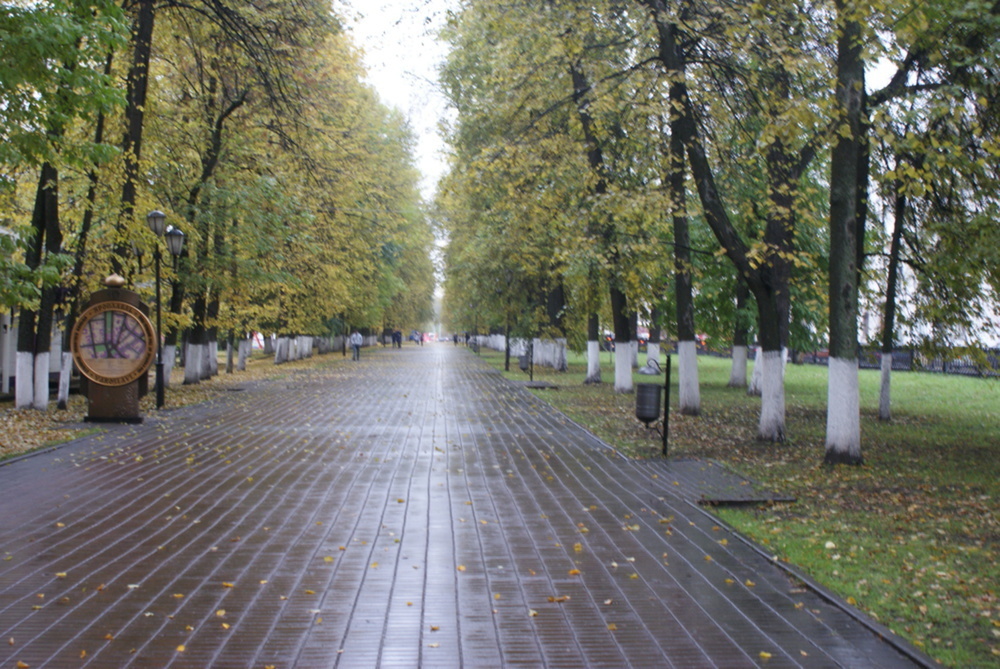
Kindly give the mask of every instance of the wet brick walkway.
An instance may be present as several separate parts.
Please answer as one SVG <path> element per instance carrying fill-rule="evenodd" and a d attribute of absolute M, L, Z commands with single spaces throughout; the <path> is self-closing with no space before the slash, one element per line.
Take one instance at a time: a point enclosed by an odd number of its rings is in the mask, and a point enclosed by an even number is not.
<path fill-rule="evenodd" d="M 360 364 L 343 361 L 230 393 L 220 401 L 152 416 L 141 426 L 116 426 L 53 451 L 0 467 L 0 667 L 678 667 L 902 667 L 921 662 L 917 652 L 907 656 L 788 576 L 693 504 L 703 483 L 721 474 L 703 462 L 628 462 L 523 390 L 507 382 L 464 349 L 438 345 L 366 352 Z"/>

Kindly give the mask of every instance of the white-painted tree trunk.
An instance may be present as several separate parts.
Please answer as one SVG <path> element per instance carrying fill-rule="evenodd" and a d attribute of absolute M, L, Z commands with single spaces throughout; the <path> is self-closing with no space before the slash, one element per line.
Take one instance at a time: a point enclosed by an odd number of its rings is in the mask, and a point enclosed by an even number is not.
<path fill-rule="evenodd" d="M 71 378 L 73 369 L 73 357 L 71 352 L 63 352 L 61 356 L 61 360 L 59 381 L 57 397 L 57 408 L 64 410 L 68 408 L 68 402 Z"/>
<path fill-rule="evenodd" d="M 628 342 L 630 352 L 631 360 L 631 367 L 634 369 L 638 369 L 639 365 L 638 361 L 639 355 L 639 345 L 638 341 Z"/>
<path fill-rule="evenodd" d="M 288 342 L 286 337 L 278 337 L 275 343 L 274 350 L 274 364 L 282 364 L 288 361 Z"/>
<path fill-rule="evenodd" d="M 218 340 L 213 340 L 208 343 L 206 357 L 207 368 L 205 374 L 205 378 L 209 378 L 218 375 Z"/>
<path fill-rule="evenodd" d="M 747 394 L 754 396 L 761 396 L 763 379 L 762 348 L 758 345 L 755 349 L 755 361 L 751 376 L 750 382 L 747 388 Z"/>
<path fill-rule="evenodd" d="M 585 381 L 586 384 L 598 383 L 602 382 L 601 376 L 600 359 L 600 342 L 596 341 L 587 341 L 587 373 Z"/>
<path fill-rule="evenodd" d="M 163 360 L 164 364 L 163 381 L 164 387 L 166 388 L 170 386 L 170 380 L 173 369 L 176 363 L 177 346 L 175 344 L 165 345 L 163 351 Z"/>
<path fill-rule="evenodd" d="M 225 368 L 227 374 L 232 374 L 235 370 L 236 342 L 230 338 L 227 338 L 226 343 L 226 364 Z"/>
<path fill-rule="evenodd" d="M 5 394 L 9 393 L 11 388 L 10 380 L 16 373 L 16 359 L 15 355 L 16 342 L 15 331 L 12 326 L 10 313 L 0 313 L 0 393 Z"/>
<path fill-rule="evenodd" d="M 547 357 L 546 344 L 539 338 L 535 338 L 532 344 L 533 364 L 538 367 L 547 365 Z"/>
<path fill-rule="evenodd" d="M 34 364 L 34 390 L 33 407 L 38 410 L 44 411 L 48 408 L 49 390 L 50 353 L 46 351 L 35 355 Z"/>
<path fill-rule="evenodd" d="M 858 366 L 857 359 L 843 359 L 831 357 L 829 363 L 828 407 L 826 444 L 827 454 L 827 461 L 856 464 L 861 463 L 860 420 L 860 412 Z"/>
<path fill-rule="evenodd" d="M 746 388 L 747 382 L 748 347 L 742 346 L 734 346 L 732 352 L 732 364 L 730 377 L 728 387 Z"/>
<path fill-rule="evenodd" d="M 761 367 L 761 395 L 762 399 L 758 433 L 758 439 L 776 442 L 785 440 L 785 404 L 782 355 L 782 351 L 769 351 L 759 354 L 756 366 Z"/>
<path fill-rule="evenodd" d="M 34 354 L 30 352 L 17 351 L 16 356 L 15 407 L 19 409 L 33 408 L 34 398 Z"/>
<path fill-rule="evenodd" d="M 238 346 L 238 353 L 236 365 L 236 371 L 245 371 L 247 361 L 251 348 L 251 341 L 248 339 L 240 339 Z"/>
<path fill-rule="evenodd" d="M 198 384 L 203 377 L 203 372 L 202 368 L 205 360 L 205 353 L 206 345 L 202 344 L 193 344 L 189 343 L 186 345 L 185 358 L 185 367 L 184 384 Z"/>
<path fill-rule="evenodd" d="M 891 420 L 891 387 L 892 353 L 883 353 L 881 361 L 881 376 L 879 406 L 879 419 L 883 421 L 887 421 Z"/>
<path fill-rule="evenodd" d="M 662 368 L 660 361 L 660 343 L 647 343 L 647 366 L 650 360 L 655 361 L 658 368 Z"/>
<path fill-rule="evenodd" d="M 679 378 L 679 409 L 683 415 L 698 415 L 700 411 L 700 395 L 697 356 L 697 346 L 695 341 L 679 341 L 678 346 Z"/>
<path fill-rule="evenodd" d="M 633 371 L 633 348 L 630 341 L 616 344 L 615 353 L 615 392 L 622 393 L 629 393 L 633 391 L 633 379 L 632 375 Z"/>
<path fill-rule="evenodd" d="M 560 372 L 564 372 L 568 370 L 567 348 L 567 341 L 563 338 L 554 340 L 554 351 L 555 355 L 554 362 L 554 369 Z"/>

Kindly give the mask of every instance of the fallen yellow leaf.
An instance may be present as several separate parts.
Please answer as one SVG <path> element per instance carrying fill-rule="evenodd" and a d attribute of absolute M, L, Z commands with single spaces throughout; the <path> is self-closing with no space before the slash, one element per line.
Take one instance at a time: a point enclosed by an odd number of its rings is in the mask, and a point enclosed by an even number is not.
<path fill-rule="evenodd" d="M 82 650 L 81 649 L 79 657 L 82 659 L 86 657 L 87 653 L 86 649 Z"/>
<path fill-rule="evenodd" d="M 435 632 L 435 631 L 439 631 L 440 627 L 436 625 L 431 625 L 430 627 L 430 631 Z"/>
<path fill-rule="evenodd" d="M 306 591 L 305 589 L 305 594 L 310 595 L 314 595 L 316 594 L 315 591 L 308 589 Z"/>
<path fill-rule="evenodd" d="M 225 588 L 233 588 L 235 584 L 227 582 L 223 582 L 222 585 Z"/>
<path fill-rule="evenodd" d="M 66 578 L 67 574 L 64 572 L 60 572 L 55 574 L 55 578 L 62 579 Z"/>
<path fill-rule="evenodd" d="M 225 617 L 226 613 L 225 609 L 220 609 L 216 611 L 216 616 L 221 617 Z"/>
<path fill-rule="evenodd" d="M 30 669 L 30 665 L 22 661 L 18 661 L 16 665 L 17 669 Z"/>
<path fill-rule="evenodd" d="M 326 563 L 330 563 L 334 562 L 334 558 L 331 556 L 325 556 L 324 558 L 324 562 Z"/>
<path fill-rule="evenodd" d="M 617 625 L 614 623 L 609 623 L 606 628 L 610 631 L 617 631 Z"/>
<path fill-rule="evenodd" d="M 530 609 L 529 610 L 529 614 L 528 612 L 529 617 L 535 617 L 538 615 L 536 610 Z"/>
<path fill-rule="evenodd" d="M 463 565 L 458 565 L 457 570 L 461 572 L 465 572 L 466 571 L 466 567 Z"/>
<path fill-rule="evenodd" d="M 568 575 L 575 576 L 575 575 L 579 575 L 581 573 L 579 569 L 572 569 L 568 571 Z"/>
<path fill-rule="evenodd" d="M 184 645 L 178 645 L 176 649 L 177 652 L 184 652 L 186 649 Z"/>

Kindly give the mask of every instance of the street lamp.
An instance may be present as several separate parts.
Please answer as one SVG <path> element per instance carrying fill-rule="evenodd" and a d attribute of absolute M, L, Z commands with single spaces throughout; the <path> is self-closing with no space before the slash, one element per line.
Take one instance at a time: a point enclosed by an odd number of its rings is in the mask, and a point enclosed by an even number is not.
<path fill-rule="evenodd" d="M 160 272 L 161 252 L 159 241 L 157 242 L 154 253 L 155 267 L 157 352 L 155 380 L 156 394 L 156 407 L 160 410 L 164 405 L 164 366 L 162 352 L 161 325 L 161 276 Z M 147 215 L 147 224 L 151 231 L 159 237 L 166 237 L 167 246 L 170 253 L 175 258 L 181 254 L 183 248 L 184 234 L 179 229 L 166 225 L 166 216 L 162 211 L 154 210 Z"/>

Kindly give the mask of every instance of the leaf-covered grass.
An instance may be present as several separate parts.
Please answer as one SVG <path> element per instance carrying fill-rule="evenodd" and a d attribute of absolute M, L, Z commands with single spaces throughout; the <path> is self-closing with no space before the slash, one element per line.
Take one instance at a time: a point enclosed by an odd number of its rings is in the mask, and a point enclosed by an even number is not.
<path fill-rule="evenodd" d="M 79 438 L 102 429 L 94 424 L 83 423 L 87 410 L 86 399 L 78 394 L 71 394 L 67 410 L 58 410 L 53 400 L 46 411 L 15 409 L 13 401 L 0 401 L 0 462 L 34 451 Z M 205 401 L 227 392 L 230 388 L 265 378 L 276 379 L 298 370 L 344 362 L 341 354 L 332 354 L 274 366 L 272 356 L 256 351 L 248 361 L 246 371 L 229 374 L 224 373 L 225 358 L 220 355 L 220 375 L 197 384 L 183 385 L 184 369 L 175 367 L 165 398 L 165 409 L 169 410 Z M 155 416 L 155 394 L 150 373 L 150 391 L 140 402 L 140 413 L 145 416 Z"/>
<path fill-rule="evenodd" d="M 861 371 L 862 446 L 865 463 L 862 467 L 823 466 L 827 383 L 825 367 L 788 365 L 786 387 L 788 442 L 770 445 L 755 440 L 760 399 L 728 386 L 730 360 L 699 357 L 702 415 L 693 418 L 676 413 L 676 366 L 671 390 L 670 455 L 711 457 L 738 470 L 768 488 L 796 497 L 798 502 L 749 510 L 719 509 L 722 519 L 782 558 L 804 569 L 815 579 L 949 667 L 983 667 L 1000 665 L 1000 568 L 997 564 L 1000 516 L 1000 381 L 901 371 L 893 375 L 893 420 L 887 424 L 877 421 L 879 372 Z M 654 457 L 660 449 L 659 435 L 645 429 L 634 417 L 634 396 L 613 393 L 613 364 L 605 352 L 602 362 L 606 384 L 584 386 L 585 362 L 572 355 L 568 373 L 535 368 L 535 379 L 553 382 L 560 389 L 534 391 L 619 450 L 635 457 Z M 502 368 L 502 355 L 483 350 L 484 358 Z M 637 382 L 663 382 L 663 377 L 634 376 Z M 510 378 L 525 379 L 514 363 Z"/>

